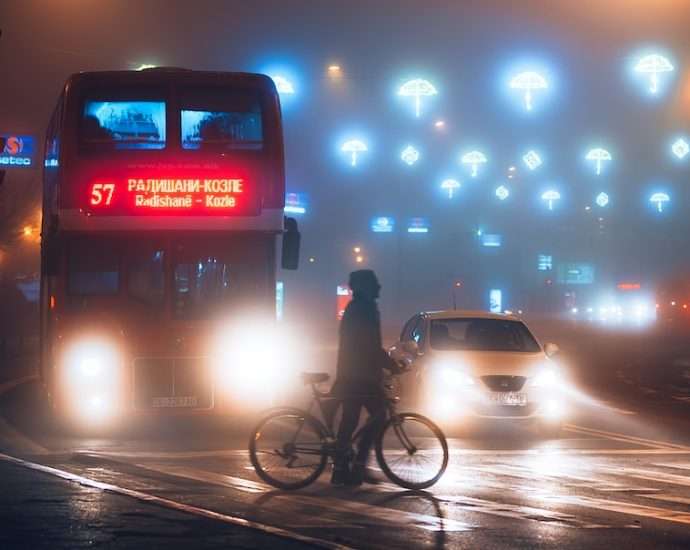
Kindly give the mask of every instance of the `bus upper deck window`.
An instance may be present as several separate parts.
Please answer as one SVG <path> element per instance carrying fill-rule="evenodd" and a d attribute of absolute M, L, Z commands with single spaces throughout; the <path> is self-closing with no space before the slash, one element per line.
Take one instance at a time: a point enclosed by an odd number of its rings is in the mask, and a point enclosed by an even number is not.
<path fill-rule="evenodd" d="M 166 106 L 164 101 L 107 101 L 87 100 L 84 105 L 83 116 L 81 126 L 81 137 L 82 143 L 96 147 L 100 146 L 111 147 L 115 149 L 161 149 L 165 147 L 166 141 Z"/>
<path fill-rule="evenodd" d="M 220 89 L 199 89 L 187 90 L 182 94 L 181 125 L 181 140 L 183 149 L 261 149 L 263 142 L 262 112 L 258 98 L 249 94 L 231 93 L 220 87 Z"/>

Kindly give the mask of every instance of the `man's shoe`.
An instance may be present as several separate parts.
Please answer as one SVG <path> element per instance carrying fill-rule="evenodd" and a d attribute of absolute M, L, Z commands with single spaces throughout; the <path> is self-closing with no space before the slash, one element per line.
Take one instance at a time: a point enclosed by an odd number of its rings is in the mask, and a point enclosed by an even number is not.
<path fill-rule="evenodd" d="M 331 479 L 331 484 L 337 486 L 342 486 L 348 483 L 350 475 L 347 469 L 341 468 L 334 468 Z"/>
<path fill-rule="evenodd" d="M 346 484 L 349 486 L 359 486 L 365 483 L 374 485 L 382 483 L 379 479 L 373 475 L 369 469 L 364 465 L 355 464 L 352 468 Z"/>

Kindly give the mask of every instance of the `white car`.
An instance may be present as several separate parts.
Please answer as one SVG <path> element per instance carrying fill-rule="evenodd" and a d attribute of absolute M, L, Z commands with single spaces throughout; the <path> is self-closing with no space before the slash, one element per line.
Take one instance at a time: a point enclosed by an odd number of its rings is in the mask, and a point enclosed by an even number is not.
<path fill-rule="evenodd" d="M 451 310 L 447 311 L 418 313 L 405 324 L 399 340 L 390 350 L 392 356 L 411 365 L 410 372 L 403 381 L 403 397 L 412 398 L 416 401 L 415 405 L 426 411 L 431 417 L 446 425 L 460 422 L 469 416 L 475 417 L 509 419 L 533 419 L 542 421 L 546 429 L 557 431 L 566 412 L 563 375 L 557 364 L 550 358 L 559 350 L 555 344 L 541 345 L 522 321 L 514 316 L 481 312 Z"/>

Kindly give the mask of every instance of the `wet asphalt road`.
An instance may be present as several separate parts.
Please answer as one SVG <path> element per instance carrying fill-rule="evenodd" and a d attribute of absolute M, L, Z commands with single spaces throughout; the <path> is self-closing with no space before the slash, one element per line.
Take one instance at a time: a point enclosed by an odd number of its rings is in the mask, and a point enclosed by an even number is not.
<path fill-rule="evenodd" d="M 0 520 L 4 526 L 0 547 L 209 548 L 248 547 L 267 548 L 315 546 L 369 548 L 679 548 L 690 547 L 690 403 L 685 400 L 683 346 L 662 357 L 632 349 L 625 355 L 617 344 L 594 346 L 607 369 L 590 367 L 595 363 L 578 348 L 566 349 L 567 360 L 589 363 L 578 378 L 584 397 L 558 439 L 545 439 L 527 428 L 513 426 L 467 433 L 450 430 L 451 462 L 445 477 L 427 492 L 414 494 L 387 483 L 355 489 L 330 487 L 327 474 L 308 489 L 294 493 L 277 492 L 260 481 L 250 467 L 245 449 L 250 422 L 225 419 L 214 422 L 196 419 L 168 423 L 116 437 L 64 436 L 49 431 L 33 413 L 40 407 L 40 394 L 34 381 L 18 385 L 0 396 L 0 411 L 5 419 L 0 430 L 0 448 L 5 455 L 27 460 L 22 466 L 0 456 L 0 477 L 5 480 L 0 503 Z M 242 519 L 257 523 L 251 529 L 237 525 Z M 278 537 L 270 533 L 272 527 L 287 530 Z M 303 537 L 301 541 L 292 540 L 290 533 Z M 36 471 L 44 465 L 52 470 Z"/>

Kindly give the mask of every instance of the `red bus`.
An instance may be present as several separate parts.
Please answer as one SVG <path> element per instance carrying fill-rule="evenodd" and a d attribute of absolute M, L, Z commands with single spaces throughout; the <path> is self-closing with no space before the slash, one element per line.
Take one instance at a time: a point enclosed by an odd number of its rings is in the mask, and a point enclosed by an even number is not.
<path fill-rule="evenodd" d="M 286 269 L 296 269 L 300 239 L 295 221 L 283 216 L 285 185 L 281 115 L 278 95 L 272 79 L 263 75 L 160 68 L 141 71 L 95 72 L 72 75 L 63 89 L 48 128 L 45 147 L 41 275 L 41 374 L 55 408 L 68 418 L 96 420 L 138 411 L 224 411 L 238 399 L 222 369 L 246 367 L 220 365 L 218 358 L 231 342 L 219 332 L 224 325 L 247 325 L 247 318 L 275 319 L 277 239 L 282 236 L 282 263 Z"/>

